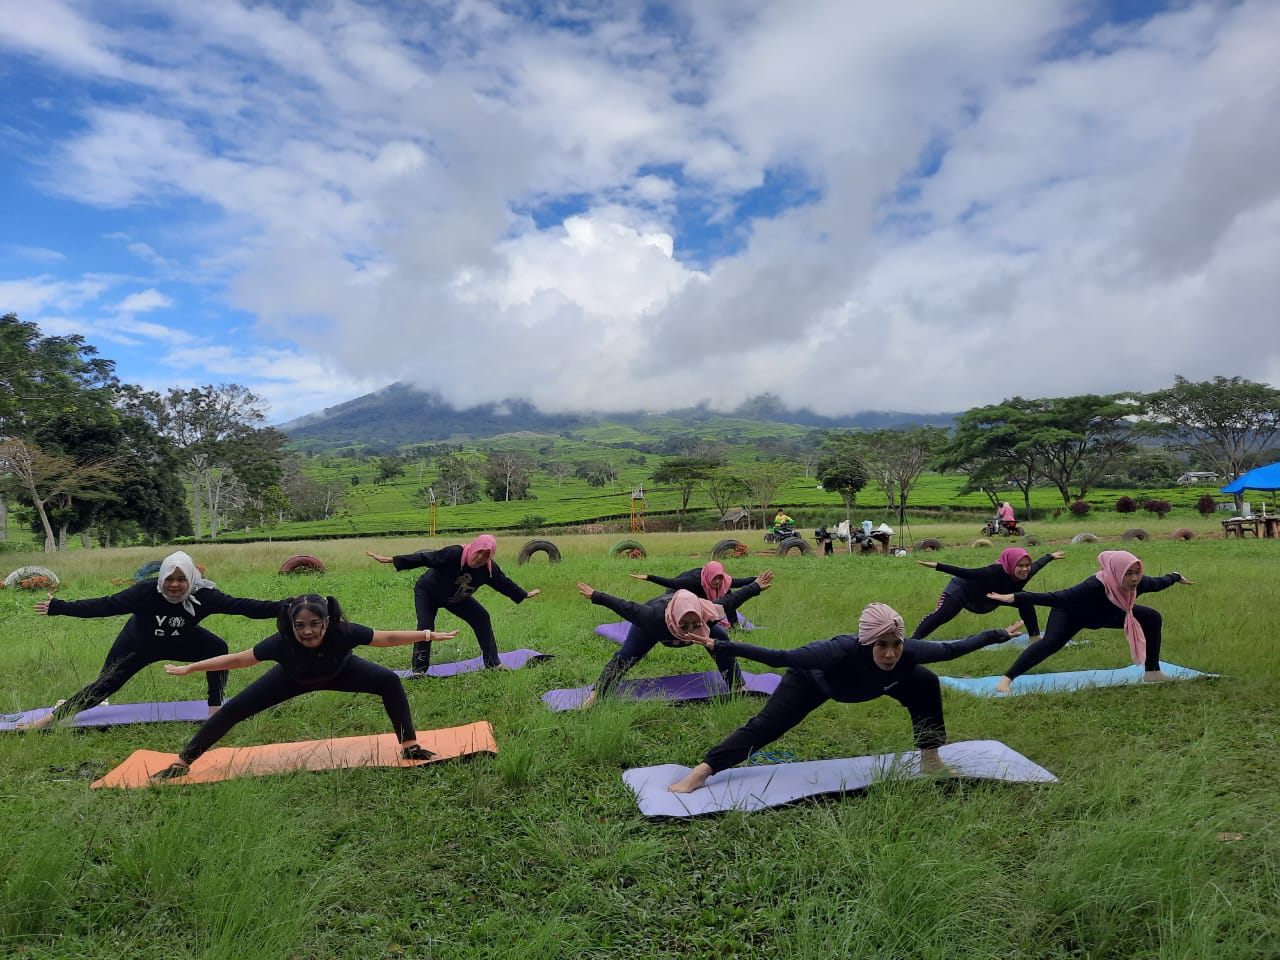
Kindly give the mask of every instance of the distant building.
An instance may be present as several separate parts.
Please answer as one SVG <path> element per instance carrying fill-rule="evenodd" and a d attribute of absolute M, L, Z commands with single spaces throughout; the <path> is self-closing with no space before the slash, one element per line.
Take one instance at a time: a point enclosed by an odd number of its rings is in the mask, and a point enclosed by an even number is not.
<path fill-rule="evenodd" d="M 1180 485 L 1186 485 L 1213 482 L 1222 479 L 1219 473 L 1211 471 L 1192 471 L 1184 473 L 1176 479 L 1176 483 Z"/>

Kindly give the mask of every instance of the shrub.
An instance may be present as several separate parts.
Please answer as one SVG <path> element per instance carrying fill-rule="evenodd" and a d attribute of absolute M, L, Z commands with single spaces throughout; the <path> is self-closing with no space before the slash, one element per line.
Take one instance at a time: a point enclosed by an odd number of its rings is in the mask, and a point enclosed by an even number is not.
<path fill-rule="evenodd" d="M 1124 514 L 1135 512 L 1138 508 L 1137 502 L 1131 496 L 1123 495 L 1116 501 L 1115 508 L 1116 512 Z"/>
<path fill-rule="evenodd" d="M 1217 509 L 1217 502 L 1215 497 L 1211 494 L 1206 493 L 1200 496 L 1197 500 L 1195 506 L 1198 513 L 1202 516 L 1209 516 L 1215 513 Z"/>
<path fill-rule="evenodd" d="M 1067 508 L 1073 515 L 1078 517 L 1083 516 L 1091 510 L 1091 505 L 1087 502 L 1082 500 L 1078 500 L 1071 503 Z"/>
<path fill-rule="evenodd" d="M 1143 509 L 1148 512 L 1155 513 L 1161 520 L 1172 509 L 1169 500 L 1151 499 L 1143 502 Z"/>

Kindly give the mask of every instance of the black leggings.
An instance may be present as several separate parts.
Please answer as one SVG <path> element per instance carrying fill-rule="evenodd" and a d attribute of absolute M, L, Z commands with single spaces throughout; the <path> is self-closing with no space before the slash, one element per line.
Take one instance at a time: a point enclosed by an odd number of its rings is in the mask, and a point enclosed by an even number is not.
<path fill-rule="evenodd" d="M 230 699 L 227 704 L 205 722 L 179 754 L 181 760 L 189 765 L 216 743 L 236 724 L 273 706 L 313 690 L 330 690 L 354 693 L 367 693 L 381 696 L 385 710 L 401 743 L 415 740 L 417 735 L 406 694 L 398 676 L 389 669 L 353 655 L 335 678 L 318 684 L 301 684 L 277 664 Z"/>
<path fill-rule="evenodd" d="M 125 683 L 145 667 L 155 663 L 176 661 L 188 663 L 226 654 L 229 650 L 226 642 L 205 628 L 197 626 L 181 639 L 169 637 L 147 637 L 130 623 L 118 634 L 96 679 L 75 693 L 53 712 L 55 720 L 64 720 L 83 710 L 96 706 L 120 689 Z M 222 704 L 227 678 L 227 671 L 207 672 L 207 701 L 211 707 Z"/>
<path fill-rule="evenodd" d="M 1123 628 L 1124 619 L 1123 611 L 1116 607 L 1114 617 L 1107 617 L 1105 623 L 1098 623 L 1096 617 L 1087 622 L 1080 622 L 1073 617 L 1067 608 L 1054 608 L 1050 614 L 1043 638 L 1027 647 L 1004 675 L 1013 679 L 1027 672 L 1061 649 L 1082 629 Z M 1146 652 L 1145 669 L 1149 671 L 1158 670 L 1162 635 L 1162 616 L 1156 609 L 1140 605 L 1134 605 L 1133 612 L 1146 637 Z"/>
<path fill-rule="evenodd" d="M 808 671 L 789 669 L 772 695 L 758 714 L 706 753 L 704 760 L 715 773 L 741 763 L 753 752 L 776 740 L 798 724 L 811 712 L 829 699 L 817 686 Z M 918 664 L 884 695 L 896 700 L 907 708 L 911 717 L 915 743 L 918 749 L 935 749 L 946 743 L 940 683 L 935 673 Z"/>
<path fill-rule="evenodd" d="M 646 655 L 661 641 L 649 633 L 632 624 L 621 647 L 604 666 L 594 688 L 597 698 L 607 696 L 614 686 Z M 723 680 L 731 690 L 742 682 L 735 656 L 725 650 L 709 651 Z M 730 639 L 721 626 L 711 627 L 711 636 L 718 641 Z"/>
<path fill-rule="evenodd" d="M 967 600 L 962 594 L 943 592 L 934 611 L 924 617 L 910 636 L 917 639 L 925 639 L 939 627 L 949 622 L 963 611 L 978 614 L 987 614 L 1005 605 L 988 600 L 979 601 Z M 1017 606 L 1017 611 L 1025 626 L 1028 636 L 1035 636 L 1040 633 L 1035 604 L 1024 602 Z"/>
<path fill-rule="evenodd" d="M 418 629 L 435 630 L 437 613 L 443 609 L 463 620 L 473 631 L 479 644 L 484 665 L 487 669 L 501 666 L 496 639 L 492 629 L 490 616 L 483 606 L 471 596 L 454 603 L 444 603 L 435 599 L 425 590 L 415 587 L 414 596 Z M 413 644 L 411 668 L 414 672 L 426 672 L 431 662 L 432 642 L 419 641 Z"/>

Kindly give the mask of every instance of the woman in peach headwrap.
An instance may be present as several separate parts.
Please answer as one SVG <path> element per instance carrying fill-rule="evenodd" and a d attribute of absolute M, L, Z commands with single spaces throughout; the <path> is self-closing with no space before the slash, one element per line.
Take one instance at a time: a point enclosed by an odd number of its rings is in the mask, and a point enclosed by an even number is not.
<path fill-rule="evenodd" d="M 443 608 L 469 625 L 478 640 L 485 668 L 500 668 L 501 664 L 489 614 L 472 595 L 487 584 L 517 604 L 540 593 L 538 589 L 527 591 L 505 575 L 492 558 L 497 550 L 497 540 L 491 535 L 483 533 L 466 545 L 456 545 L 397 556 L 384 556 L 367 550 L 366 555 L 382 563 L 392 563 L 398 571 L 426 566 L 426 572 L 415 582 L 414 593 L 418 630 L 434 630 L 438 612 Z M 411 668 L 415 675 L 424 675 L 431 664 L 431 643 L 420 642 L 413 645 Z"/>
<path fill-rule="evenodd" d="M 683 794 L 701 788 L 712 774 L 735 766 L 800 723 L 810 712 L 829 700 L 848 703 L 866 702 L 885 695 L 901 703 L 910 713 L 922 771 L 937 772 L 944 769 L 938 751 L 946 741 L 940 684 L 936 675 L 922 664 L 953 659 L 987 645 L 1006 641 L 1021 630 L 1021 622 L 956 641 L 905 640 L 903 618 L 885 603 L 871 603 L 861 612 L 857 635 L 842 635 L 791 650 L 777 650 L 721 639 L 698 640 L 716 653 L 728 653 L 772 666 L 789 668 L 761 712 L 706 753 L 703 762 L 668 789 Z"/>
<path fill-rule="evenodd" d="M 1133 662 L 1145 666 L 1144 682 L 1156 682 L 1169 679 L 1160 668 L 1162 618 L 1158 611 L 1135 603 L 1139 594 L 1163 590 L 1177 583 L 1192 584 L 1181 573 L 1173 572 L 1160 577 L 1144 577 L 1142 561 L 1128 551 L 1103 551 L 1098 556 L 1100 571 L 1075 586 L 1051 593 L 1020 592 L 1011 594 L 989 594 L 989 598 L 1000 602 L 1017 604 L 1028 602 L 1052 608 L 1043 638 L 1027 647 L 997 684 L 997 692 L 1009 693 L 1013 681 L 1061 649 L 1082 629 L 1123 628 L 1128 641 Z"/>

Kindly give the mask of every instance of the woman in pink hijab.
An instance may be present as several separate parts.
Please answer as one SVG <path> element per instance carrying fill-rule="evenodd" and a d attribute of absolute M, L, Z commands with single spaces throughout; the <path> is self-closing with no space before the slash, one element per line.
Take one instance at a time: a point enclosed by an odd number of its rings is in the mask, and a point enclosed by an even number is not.
<path fill-rule="evenodd" d="M 799 724 L 808 714 L 829 700 L 845 703 L 867 702 L 885 696 L 898 701 L 910 714 L 922 772 L 945 772 L 938 750 L 947 742 L 939 678 L 922 664 L 953 659 L 990 644 L 1006 641 L 1021 631 L 1021 622 L 956 641 L 929 641 L 905 638 L 903 618 L 885 603 L 871 603 L 860 613 L 857 635 L 842 635 L 785 651 L 721 639 L 697 640 L 717 654 L 725 653 L 788 670 L 760 713 L 707 752 L 702 762 L 668 789 L 683 794 L 702 788 L 710 776 L 740 763 Z"/>
<path fill-rule="evenodd" d="M 990 599 L 1005 603 L 1029 602 L 1051 608 L 1044 637 L 1026 648 L 997 684 L 997 692 L 1008 693 L 1014 680 L 1063 648 L 1081 629 L 1123 628 L 1134 664 L 1144 665 L 1144 682 L 1157 682 L 1169 679 L 1160 667 L 1162 617 L 1156 609 L 1136 604 L 1137 595 L 1163 590 L 1177 583 L 1189 584 L 1193 582 L 1176 571 L 1160 577 L 1145 577 L 1141 560 L 1131 553 L 1117 550 L 1098 554 L 1099 571 L 1081 583 L 1063 590 L 1049 593 L 1019 592 L 1011 594 L 990 593 Z"/>
<path fill-rule="evenodd" d="M 737 578 L 731 577 L 719 561 L 712 560 L 700 568 L 693 568 L 671 578 L 653 574 L 631 573 L 632 578 L 654 583 L 669 591 L 687 590 L 700 598 L 712 601 L 724 607 L 726 620 L 730 627 L 737 627 L 739 619 L 736 606 L 729 598 L 737 591 L 755 581 L 755 577 Z"/>
<path fill-rule="evenodd" d="M 469 625 L 477 637 L 485 668 L 500 668 L 501 664 L 489 614 L 473 595 L 480 587 L 489 586 L 518 604 L 539 594 L 540 590 L 526 590 L 507 577 L 493 560 L 498 543 L 492 535 L 481 534 L 466 545 L 456 545 L 397 556 L 386 556 L 367 551 L 367 556 L 380 562 L 394 564 L 396 570 L 427 568 L 415 583 L 414 594 L 418 630 L 434 630 L 438 612 L 443 608 Z M 420 642 L 413 645 L 411 668 L 415 676 L 425 675 L 431 661 L 431 642 Z"/>
<path fill-rule="evenodd" d="M 1028 552 L 1020 547 L 1009 547 L 1002 551 L 996 563 L 977 568 L 966 568 L 933 561 L 916 561 L 923 566 L 949 574 L 953 577 L 944 588 L 936 608 L 919 622 L 911 636 L 922 640 L 964 611 L 976 614 L 990 613 L 1002 605 L 988 597 L 992 593 L 1004 594 L 1024 590 L 1027 582 L 1052 561 L 1064 559 L 1065 554 L 1062 550 L 1046 554 L 1033 562 Z M 1038 639 L 1041 634 L 1034 604 L 1027 602 L 1018 605 L 1018 612 L 1031 639 Z"/>

